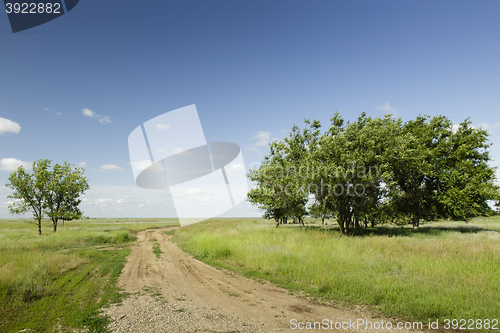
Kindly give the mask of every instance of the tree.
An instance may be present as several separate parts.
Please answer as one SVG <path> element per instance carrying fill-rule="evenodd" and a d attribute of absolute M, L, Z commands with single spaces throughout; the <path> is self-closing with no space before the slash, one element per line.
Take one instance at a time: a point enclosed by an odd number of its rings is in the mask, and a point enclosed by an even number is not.
<path fill-rule="evenodd" d="M 82 168 L 76 168 L 73 170 L 70 164 L 66 162 L 62 166 L 58 164 L 54 165 L 52 173 L 51 173 L 47 184 L 46 211 L 46 215 L 52 219 L 53 225 L 53 232 L 57 231 L 58 219 L 72 219 L 80 217 L 82 213 L 78 207 L 81 202 L 79 198 L 81 194 L 85 192 L 89 187 L 87 180 L 84 176 Z"/>
<path fill-rule="evenodd" d="M 305 120 L 307 127 L 301 131 L 297 126 L 293 127 L 288 137 L 280 141 L 270 143 L 270 154 L 265 156 L 261 166 L 257 169 L 251 169 L 247 177 L 258 185 L 248 192 L 248 201 L 264 210 L 264 218 L 275 218 L 277 228 L 280 222 L 286 224 L 289 217 L 297 221 L 304 227 L 303 217 L 307 215 L 306 206 L 308 199 L 309 160 L 310 152 L 316 148 L 320 125 L 318 121 Z"/>
<path fill-rule="evenodd" d="M 14 192 L 7 197 L 15 200 L 8 208 L 12 214 L 23 214 L 29 211 L 33 213 L 34 219 L 37 220 L 38 230 L 39 235 L 41 235 L 41 221 L 44 216 L 44 207 L 47 194 L 46 193 L 46 185 L 49 178 L 49 173 L 48 168 L 50 161 L 46 160 L 41 160 L 33 162 L 33 174 L 27 173 L 23 166 L 20 167 L 10 175 L 9 182 L 5 186 L 12 189 Z"/>
<path fill-rule="evenodd" d="M 402 126 L 397 143 L 388 154 L 389 175 L 386 179 L 389 189 L 391 204 L 395 206 L 395 213 L 409 218 L 414 228 L 418 228 L 420 219 L 429 220 L 439 218 L 445 218 L 460 219 L 465 221 L 473 217 L 486 214 L 491 210 L 487 204 L 488 200 L 499 200 L 499 189 L 495 182 L 495 168 L 488 166 L 489 157 L 486 131 L 479 129 L 472 128 L 468 120 L 464 121 L 456 132 L 452 132 L 452 122 L 444 116 L 438 116 L 431 118 L 427 116 L 420 116 L 413 120 L 409 121 Z"/>
<path fill-rule="evenodd" d="M 456 132 L 452 128 L 452 122 L 444 116 L 420 116 L 404 123 L 390 115 L 373 119 L 364 113 L 353 123 L 346 122 L 336 113 L 331 119 L 331 126 L 320 136 L 320 122 L 306 120 L 306 128 L 293 127 L 288 137 L 270 145 L 270 154 L 265 156 L 261 168 L 249 172 L 249 178 L 258 185 L 248 193 L 249 201 L 265 210 L 265 217 L 276 219 L 277 226 L 291 216 L 301 222 L 309 207 L 309 215 L 320 217 L 335 216 L 342 234 L 349 234 L 351 228 L 360 228 L 363 221 L 365 226 L 388 222 L 411 223 L 417 229 L 421 220 L 448 218 L 466 221 L 472 217 L 491 214 L 490 202 L 495 200 L 497 207 L 500 203 L 500 188 L 495 182 L 495 168 L 488 166 L 489 156 L 486 131 L 472 127 L 469 120 L 462 122 Z"/>
<path fill-rule="evenodd" d="M 79 217 L 83 214 L 78 207 L 81 202 L 79 198 L 89 187 L 87 180 L 84 176 L 82 167 L 73 169 L 71 165 L 66 162 L 62 166 L 58 164 L 54 165 L 53 170 L 49 171 L 51 160 L 43 159 L 33 162 L 33 174 L 27 173 L 23 166 L 21 166 L 9 176 L 9 181 L 6 186 L 12 189 L 13 193 L 7 197 L 14 199 L 14 203 L 8 206 L 11 214 L 22 214 L 31 211 L 34 217 L 37 222 L 39 235 L 41 235 L 41 222 L 42 218 L 47 216 L 51 218 L 53 223 L 53 232 L 57 232 L 57 223 L 60 218 L 70 219 Z"/>
<path fill-rule="evenodd" d="M 449 144 L 449 151 L 446 158 L 443 163 L 447 167 L 443 168 L 446 172 L 441 172 L 440 179 L 443 189 L 439 195 L 438 199 L 443 207 L 444 214 L 455 220 L 461 220 L 466 221 L 475 216 L 486 215 L 491 212 L 488 201 L 496 201 L 497 205 L 500 198 L 499 190 L 499 186 L 495 184 L 495 168 L 490 167 L 487 163 L 491 160 L 488 149 L 490 145 L 486 143 L 488 134 L 486 130 L 478 129 L 472 127 L 469 119 L 466 120 L 460 124 L 458 129 L 451 137 Z"/>

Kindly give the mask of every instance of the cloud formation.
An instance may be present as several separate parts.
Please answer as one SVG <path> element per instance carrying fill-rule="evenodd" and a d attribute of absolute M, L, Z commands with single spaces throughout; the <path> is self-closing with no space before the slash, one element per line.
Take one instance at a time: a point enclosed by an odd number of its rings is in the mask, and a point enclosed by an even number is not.
<path fill-rule="evenodd" d="M 495 129 L 500 128 L 500 123 L 492 124 L 486 123 L 482 123 L 477 126 L 477 127 L 481 128 L 485 130 L 491 130 Z"/>
<path fill-rule="evenodd" d="M 390 105 L 388 101 L 386 101 L 385 105 L 381 106 L 377 106 L 376 109 L 378 110 L 382 110 L 386 112 L 389 112 L 394 113 L 398 111 L 393 107 Z"/>
<path fill-rule="evenodd" d="M 109 117 L 108 116 L 100 115 L 89 109 L 85 108 L 82 111 L 82 115 L 86 117 L 93 118 L 97 118 L 101 124 L 105 124 L 112 123 Z"/>
<path fill-rule="evenodd" d="M 19 168 L 18 167 L 22 165 L 27 170 L 31 170 L 32 167 L 30 162 L 23 161 L 13 158 L 4 158 L 0 159 L 0 170 L 2 171 L 6 171 L 10 172 L 15 171 Z"/>
<path fill-rule="evenodd" d="M 250 139 L 254 140 L 258 140 L 252 145 L 259 147 L 263 146 L 267 146 L 270 142 L 277 140 L 277 138 L 271 137 L 271 133 L 270 132 L 260 131 L 256 133 L 257 134 Z"/>
<path fill-rule="evenodd" d="M 0 135 L 4 134 L 5 133 L 11 133 L 18 134 L 21 129 L 20 125 L 17 123 L 5 118 L 0 117 Z"/>
<path fill-rule="evenodd" d="M 118 166 L 111 164 L 100 165 L 101 171 L 122 171 L 122 168 Z"/>

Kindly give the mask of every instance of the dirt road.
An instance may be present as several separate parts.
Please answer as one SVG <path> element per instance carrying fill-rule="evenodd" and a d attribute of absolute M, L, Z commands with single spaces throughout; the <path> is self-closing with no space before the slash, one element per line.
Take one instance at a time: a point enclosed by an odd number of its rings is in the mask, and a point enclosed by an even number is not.
<path fill-rule="evenodd" d="M 373 318 L 369 312 L 323 305 L 316 301 L 291 295 L 288 291 L 268 283 L 260 283 L 231 272 L 214 268 L 195 259 L 185 253 L 169 240 L 173 237 L 162 232 L 168 229 L 140 232 L 119 280 L 120 285 L 128 292 L 134 294 L 118 306 L 114 305 L 103 311 L 113 319 L 110 329 L 114 332 L 318 332 L 331 331 L 354 332 L 389 332 L 386 326 L 389 320 L 395 329 L 397 322 L 381 317 Z M 162 253 L 158 259 L 152 250 L 156 242 L 160 244 Z M 314 327 L 314 322 L 321 323 L 321 330 L 318 324 Z M 409 332 L 406 330 L 393 330 L 399 332 Z"/>

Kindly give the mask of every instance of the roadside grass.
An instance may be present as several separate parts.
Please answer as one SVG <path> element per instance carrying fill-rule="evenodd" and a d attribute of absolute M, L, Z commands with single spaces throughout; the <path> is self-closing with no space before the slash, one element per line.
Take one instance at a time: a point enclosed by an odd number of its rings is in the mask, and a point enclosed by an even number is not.
<path fill-rule="evenodd" d="M 83 220 L 66 222 L 64 227 L 59 226 L 57 233 L 52 233 L 51 223 L 44 220 L 41 237 L 37 233 L 37 226 L 27 220 L 0 220 L 0 332 L 18 332 L 25 329 L 35 332 L 69 331 L 86 328 L 90 332 L 106 332 L 107 318 L 100 315 L 99 309 L 107 304 L 119 302 L 126 295 L 117 286 L 117 279 L 122 269 L 129 251 L 129 247 L 137 232 L 146 229 L 175 225 L 176 223 L 161 221 L 131 223 L 121 220 Z"/>
<path fill-rule="evenodd" d="M 302 291 L 312 296 L 346 305 L 364 304 L 372 311 L 379 311 L 389 317 L 426 322 L 430 319 L 500 319 L 500 216 L 479 219 L 475 219 L 469 223 L 439 221 L 425 224 L 418 230 L 402 227 L 369 228 L 354 236 L 346 237 L 341 235 L 337 227 L 330 220 L 327 227 L 312 221 L 303 229 L 295 225 L 284 225 L 276 229 L 271 222 L 258 219 L 237 220 L 227 219 L 212 220 L 176 230 L 173 240 L 185 250 L 207 263 L 240 272 L 247 276 L 271 281 L 292 291 Z"/>
<path fill-rule="evenodd" d="M 163 253 L 160 248 L 160 244 L 157 242 L 156 241 L 153 245 L 152 252 L 155 254 L 156 258 L 161 258 L 161 254 Z"/>

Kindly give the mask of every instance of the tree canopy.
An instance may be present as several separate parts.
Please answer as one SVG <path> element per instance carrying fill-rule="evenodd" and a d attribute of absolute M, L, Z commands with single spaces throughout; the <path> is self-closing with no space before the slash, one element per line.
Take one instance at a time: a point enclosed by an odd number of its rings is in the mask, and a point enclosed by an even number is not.
<path fill-rule="evenodd" d="M 499 206 L 500 194 L 495 177 L 495 168 L 488 165 L 490 158 L 487 131 L 473 127 L 468 119 L 464 120 L 455 131 L 451 120 L 443 116 L 421 116 L 406 122 L 391 115 L 372 119 L 363 112 L 354 123 L 347 122 L 336 112 L 331 119 L 331 126 L 321 135 L 319 121 L 305 120 L 305 129 L 294 126 L 286 138 L 270 143 L 270 152 L 264 159 L 260 167 L 249 171 L 247 177 L 257 185 L 248 192 L 248 201 L 264 210 L 264 217 L 275 219 L 277 226 L 291 217 L 301 222 L 307 214 L 323 218 L 335 216 L 342 233 L 349 233 L 349 229 L 389 222 L 410 223 L 417 229 L 421 220 L 444 218 L 466 221 L 471 218 L 493 212 L 487 202 L 493 201 Z"/>
<path fill-rule="evenodd" d="M 33 162 L 33 172 L 29 173 L 21 166 L 9 176 L 9 182 L 6 186 L 12 189 L 13 193 L 7 197 L 15 200 L 9 207 L 11 214 L 23 214 L 31 211 L 38 225 L 39 234 L 41 234 L 41 222 L 42 218 L 47 217 L 51 219 L 53 224 L 53 232 L 57 231 L 58 219 L 74 219 L 82 216 L 82 211 L 78 208 L 81 202 L 80 195 L 89 189 L 88 181 L 84 175 L 84 168 L 74 167 L 66 161 L 63 165 L 55 164 L 52 170 L 50 170 L 51 160 L 44 159 Z"/>

